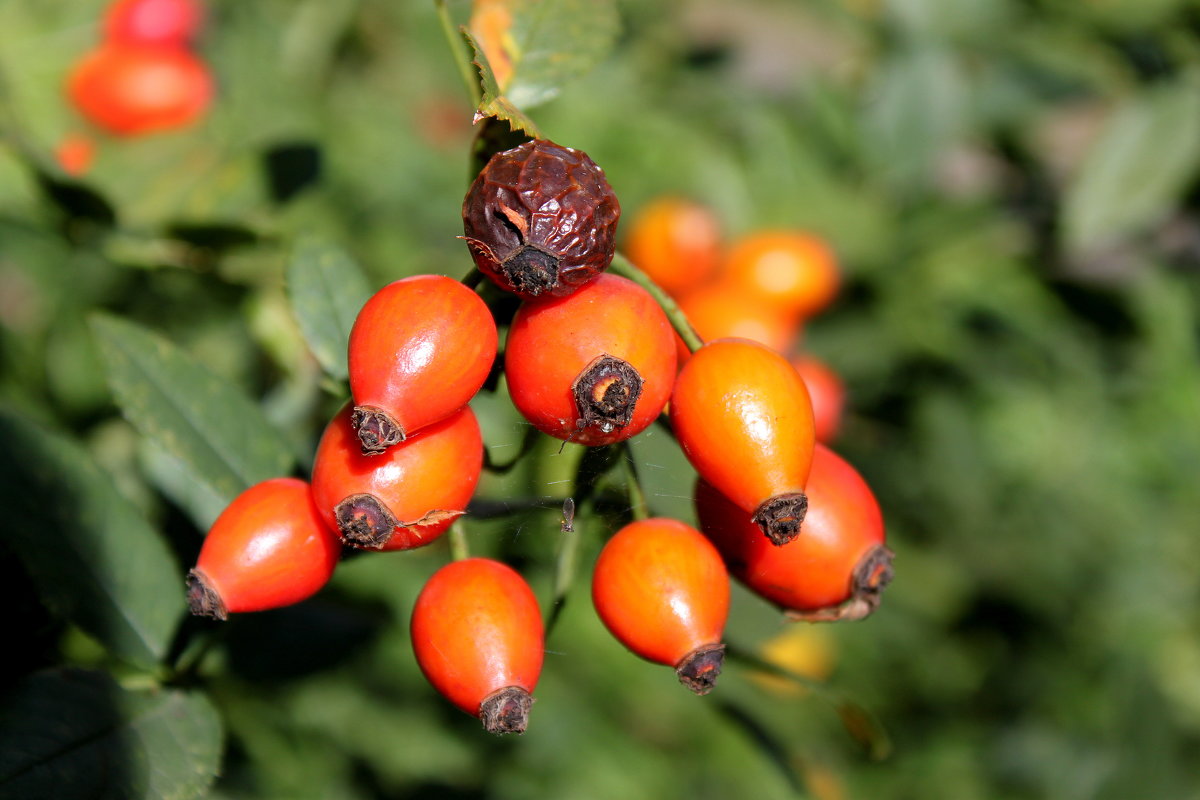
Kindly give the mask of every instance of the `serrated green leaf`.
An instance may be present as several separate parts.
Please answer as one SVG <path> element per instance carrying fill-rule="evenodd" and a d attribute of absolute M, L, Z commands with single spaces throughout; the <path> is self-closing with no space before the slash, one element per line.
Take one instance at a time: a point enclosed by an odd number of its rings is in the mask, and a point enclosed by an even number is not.
<path fill-rule="evenodd" d="M 57 670 L 30 675 L 9 693 L 0 716 L 0 798 L 78 798 L 124 800 L 186 800 L 203 796 L 218 772 L 222 744 L 221 724 L 217 713 L 203 694 L 161 689 L 145 691 L 125 691 L 106 674 L 79 670 Z"/>
<path fill-rule="evenodd" d="M 194 480 L 203 482 L 209 491 L 229 502 L 250 485 L 289 473 L 295 460 L 283 438 L 269 423 L 259 408 L 247 397 L 165 339 L 133 323 L 115 317 L 99 316 L 92 318 L 92 328 L 100 344 L 113 393 L 126 418 L 143 434 L 179 460 Z"/>
<path fill-rule="evenodd" d="M 479 46 L 467 31 L 463 30 L 463 37 L 472 49 L 474 56 L 473 64 L 478 72 L 482 89 L 482 97 L 475 116 L 476 123 L 490 117 L 508 122 L 512 131 L 522 131 L 534 138 L 543 138 L 536 124 L 516 106 L 503 96 L 487 59 Z"/>
<path fill-rule="evenodd" d="M 359 311 L 370 295 L 369 284 L 360 267 L 345 251 L 333 244 L 313 239 L 304 239 L 296 247 L 287 268 L 286 277 L 288 294 L 295 316 L 307 343 L 324 370 L 334 378 L 344 379 L 348 376 L 347 345 L 351 328 Z"/>
<path fill-rule="evenodd" d="M 1065 194 L 1064 233 L 1067 249 L 1078 252 L 1112 244 L 1157 222 L 1172 208 L 1195 177 L 1200 164 L 1200 90 L 1183 82 L 1148 91 L 1131 99 L 1113 113 Z"/>
<path fill-rule="evenodd" d="M 472 21 L 471 34 L 487 54 L 503 60 L 503 73 L 499 79 L 499 89 L 516 108 L 528 109 L 554 98 L 565 84 L 587 73 L 609 54 L 616 39 L 620 23 L 613 0 L 494 0 L 485 4 L 477 1 Z"/>
<path fill-rule="evenodd" d="M 48 431 L 5 410 L 0 410 L 0 490 L 0 499 L 5 509 L 4 541 L 25 565 L 46 605 L 102 642 L 113 654 L 139 666 L 152 667 L 163 659 L 184 608 L 183 577 L 165 542 L 82 448 L 63 436 Z"/>

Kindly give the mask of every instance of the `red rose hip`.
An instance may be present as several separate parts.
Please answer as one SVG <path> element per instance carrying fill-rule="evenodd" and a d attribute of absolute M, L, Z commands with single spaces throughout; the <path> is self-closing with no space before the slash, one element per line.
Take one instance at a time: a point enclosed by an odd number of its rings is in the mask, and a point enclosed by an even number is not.
<path fill-rule="evenodd" d="M 186 46 L 197 34 L 203 22 L 204 14 L 201 0 L 117 0 L 109 6 L 104 19 L 104 28 L 107 39 L 114 41 L 176 46 Z"/>
<path fill-rule="evenodd" d="M 348 404 L 329 422 L 318 446 L 312 474 L 313 498 L 327 525 L 338 531 L 346 544 L 362 548 L 398 550 L 420 547 L 439 537 L 464 510 L 475 490 L 482 465 L 482 436 L 474 414 L 468 406 L 442 420 L 426 427 L 380 456 L 363 456 L 350 421 L 352 411 Z"/>
<path fill-rule="evenodd" d="M 130 136 L 177 129 L 198 120 L 210 105 L 214 91 L 213 81 L 206 65 L 188 51 L 178 47 L 140 44 L 106 43 L 84 56 L 70 73 L 67 83 L 68 95 L 76 109 L 93 124 L 113 134 Z"/>
<path fill-rule="evenodd" d="M 204 541 L 196 565 L 188 574 L 188 597 L 191 613 L 225 619 L 229 613 L 265 610 L 294 604 L 314 594 L 329 581 L 342 550 L 332 529 L 328 528 L 315 506 L 309 484 L 296 478 L 276 478 L 259 483 L 240 494 L 217 518 Z"/>
<path fill-rule="evenodd" d="M 524 302 L 514 318 L 506 341 L 505 372 L 508 390 L 514 405 L 536 428 L 552 436 L 590 446 L 622 441 L 642 431 L 660 414 L 669 398 L 676 371 L 675 333 L 660 307 L 644 289 L 619 276 L 604 274 L 569 297 Z"/>
<path fill-rule="evenodd" d="M 702 480 L 697 482 L 695 501 L 702 531 L 715 543 L 733 574 L 757 594 L 785 609 L 792 618 L 814 621 L 852 620 L 864 618 L 878 608 L 882 591 L 892 578 L 892 552 L 886 547 L 882 512 L 868 485 L 848 463 L 826 447 L 818 443 L 807 487 L 809 503 L 802 536 L 778 548 L 765 541 L 748 514 Z"/>
<path fill-rule="evenodd" d="M 450 563 L 436 572 L 424 586 L 414 605 L 411 623 L 412 644 L 419 667 L 436 690 L 462 710 L 481 719 L 486 730 L 492 733 L 523 733 L 543 661 L 543 625 L 536 598 L 526 581 L 508 566 L 489 559 L 471 558 Z"/>
<path fill-rule="evenodd" d="M 349 338 L 349 381 L 355 405 L 352 417 L 364 454 L 379 454 L 416 431 L 446 417 L 464 407 L 484 383 L 496 355 L 497 333 L 490 311 L 478 295 L 460 283 L 442 275 L 420 275 L 393 282 L 373 295 L 359 312 Z"/>

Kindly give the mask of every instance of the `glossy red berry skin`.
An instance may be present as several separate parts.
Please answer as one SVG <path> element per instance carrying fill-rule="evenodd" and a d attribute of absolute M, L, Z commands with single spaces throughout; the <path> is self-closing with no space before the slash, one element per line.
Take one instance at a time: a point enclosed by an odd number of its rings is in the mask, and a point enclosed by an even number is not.
<path fill-rule="evenodd" d="M 489 559 L 471 558 L 450 563 L 436 572 L 424 586 L 414 605 L 411 623 L 412 645 L 419 667 L 435 689 L 463 711 L 482 719 L 486 730 L 494 733 L 523 732 L 543 661 L 543 624 L 535 595 L 524 579 L 508 566 Z"/>
<path fill-rule="evenodd" d="M 104 18 L 104 29 L 107 40 L 130 43 L 177 46 L 184 46 L 196 37 L 202 25 L 204 16 L 203 6 L 199 0 L 117 0 L 109 6 Z"/>
<path fill-rule="evenodd" d="M 761 344 L 743 339 L 724 339 L 708 343 L 692 355 L 679 372 L 670 403 L 671 424 L 683 451 L 701 476 L 748 513 L 753 513 L 764 534 L 777 545 L 789 541 L 800 532 L 805 508 L 804 491 L 812 461 L 815 437 L 812 407 L 806 387 L 798 372 L 784 357 Z"/>
<path fill-rule="evenodd" d="M 665 518 L 652 518 L 627 524 L 606 543 L 594 567 L 592 590 L 593 601 L 600 618 L 613 635 L 635 654 L 653 662 L 675 667 L 682 682 L 699 695 L 711 690 L 721 668 L 724 647 L 721 640 L 729 609 L 730 593 L 728 573 L 716 548 L 699 532 L 682 522 Z"/>
<path fill-rule="evenodd" d="M 341 553 L 340 543 L 317 510 L 309 484 L 296 478 L 275 478 L 255 485 L 240 494 L 217 518 L 204 541 L 195 567 L 189 574 L 189 602 L 192 612 L 225 620 L 227 614 L 272 609 L 294 604 L 318 592 L 330 579 Z"/>
<path fill-rule="evenodd" d="M 751 590 L 800 619 L 819 621 L 864 618 L 877 608 L 882 590 L 892 578 L 891 551 L 886 548 L 882 512 L 868 485 L 848 462 L 818 443 L 807 489 L 810 504 L 800 537 L 782 546 L 774 546 L 764 539 L 748 514 L 702 480 L 697 483 L 695 501 L 702 531 L 714 542 L 733 574 Z"/>
<path fill-rule="evenodd" d="M 515 407 L 537 428 L 551 436 L 587 445 L 599 445 L 625 440 L 645 429 L 661 413 L 669 397 L 676 370 L 675 334 L 663 311 L 644 289 L 621 277 L 605 274 L 568 297 L 525 302 L 515 315 L 506 341 L 505 372 L 508 390 Z"/>
<path fill-rule="evenodd" d="M 468 406 L 443 420 L 426 427 L 380 456 L 364 456 L 350 421 L 352 410 L 347 404 L 328 425 L 317 448 L 312 475 L 313 497 L 326 524 L 339 532 L 344 543 L 357 547 L 390 550 L 412 549 L 429 543 L 443 534 L 464 511 L 475 490 L 482 466 L 483 448 L 480 430 L 473 412 Z"/>
<path fill-rule="evenodd" d="M 621 206 L 601 169 L 583 152 L 544 140 L 534 140 L 494 155 L 472 184 L 463 203 L 464 235 L 478 269 L 501 288 L 525 298 L 568 295 L 608 268 L 615 252 L 616 230 Z"/>
<path fill-rule="evenodd" d="M 495 358 L 498 338 L 492 314 L 479 296 L 459 282 L 440 275 L 420 275 L 392 282 L 373 295 L 359 312 L 349 338 L 349 380 L 355 406 L 353 419 L 364 453 L 378 454 L 424 427 L 438 421 L 463 408 L 483 384 Z"/>
<path fill-rule="evenodd" d="M 187 50 L 175 47 L 137 44 L 106 43 L 87 54 L 78 62 L 68 77 L 67 93 L 75 108 L 90 122 L 112 134 L 132 136 L 172 130 L 186 126 L 198 120 L 208 109 L 214 93 L 214 85 L 207 66 Z"/>

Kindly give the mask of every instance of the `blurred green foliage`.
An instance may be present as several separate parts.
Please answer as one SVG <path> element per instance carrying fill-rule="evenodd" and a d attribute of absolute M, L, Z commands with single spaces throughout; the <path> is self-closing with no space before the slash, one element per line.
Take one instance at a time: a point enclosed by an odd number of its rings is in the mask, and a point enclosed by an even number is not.
<path fill-rule="evenodd" d="M 153 563 L 138 540 L 158 531 L 181 574 L 193 563 L 204 529 L 239 481 L 295 461 L 304 475 L 321 428 L 347 395 L 336 340 L 346 305 L 307 265 L 324 258 L 350 296 L 394 278 L 427 271 L 462 276 L 470 267 L 458 213 L 471 168 L 471 106 L 432 2 L 367 0 L 213 0 L 200 51 L 216 73 L 220 95 L 209 118 L 188 131 L 122 141 L 97 135 L 97 162 L 81 183 L 58 172 L 53 148 L 83 124 L 63 101 L 62 78 L 97 38 L 100 0 L 9 0 L 0 7 L 0 383 L 5 451 L 0 580 L 17 641 L 9 643 L 1 741 L 36 718 L 52 723 L 76 690 L 95 725 L 135 741 L 183 736 L 179 751 L 129 749 L 183 774 L 175 796 L 198 797 L 220 762 L 213 798 L 532 797 L 579 798 L 1199 798 L 1194 764 L 1200 763 L 1200 204 L 1200 5 L 1193 0 L 848 0 L 619 2 L 620 32 L 609 58 L 530 114 L 546 137 L 587 151 L 606 170 L 628 216 L 659 194 L 683 193 L 716 208 L 731 237 L 760 227 L 803 227 L 830 238 L 848 279 L 836 308 L 807 327 L 802 345 L 831 362 L 849 384 L 850 418 L 838 447 L 874 486 L 885 512 L 898 575 L 873 618 L 829 629 L 836 666 L 829 685 L 883 720 L 893 748 L 871 760 L 847 733 L 828 694 L 780 695 L 753 681 L 750 667 L 732 662 L 713 696 L 692 698 L 667 670 L 634 659 L 601 628 L 587 599 L 589 563 L 624 511 L 602 484 L 598 503 L 576 519 L 579 567 L 552 635 L 529 731 L 522 739 L 493 740 L 426 686 L 410 653 L 406 620 L 421 582 L 449 556 L 443 542 L 412 553 L 347 558 L 327 590 L 303 605 L 214 624 L 182 621 L 164 667 L 145 671 L 149 643 L 72 616 L 45 587 L 78 578 L 90 547 L 136 549 L 131 563 Z M 482 481 L 480 507 L 516 509 L 466 520 L 469 548 L 517 565 L 547 603 L 563 538 L 558 522 L 578 453 L 543 441 L 520 469 Z M 651 428 L 631 449 L 654 512 L 690 519 L 691 470 L 664 431 Z M 157 435 L 153 413 L 127 420 L 137 370 L 175 376 L 175 412 L 203 409 L 187 441 Z M 225 439 L 274 442 L 259 461 L 226 452 L 231 484 L 196 482 L 189 454 L 222 438 L 211 426 L 249 399 L 255 422 L 230 417 Z M 751 653 L 786 626 L 774 609 L 739 590 L 726 637 Z M 474 403 L 496 461 L 515 453 L 524 428 L 500 391 Z M 174 592 L 151 614 L 134 585 L 112 602 L 157 620 L 180 603 Z M 154 706 L 191 709 L 188 725 L 160 732 Z M 22 780 L 0 756 L 0 797 L 22 797 Z M 144 797 L 161 788 L 131 761 L 124 779 Z M 72 549 L 61 572 L 44 568 L 48 545 Z M 72 508 L 87 510 L 83 531 L 65 531 Z M 459 0 L 448 11 L 465 22 L 470 4 Z"/>

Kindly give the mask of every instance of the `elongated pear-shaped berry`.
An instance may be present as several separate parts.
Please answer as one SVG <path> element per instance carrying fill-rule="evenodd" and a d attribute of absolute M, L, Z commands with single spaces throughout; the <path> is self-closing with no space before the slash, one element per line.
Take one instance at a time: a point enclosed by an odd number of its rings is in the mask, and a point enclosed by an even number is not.
<path fill-rule="evenodd" d="M 785 358 L 762 344 L 742 339 L 720 339 L 707 344 L 691 356 L 678 375 L 670 403 L 671 422 L 682 449 L 699 474 L 741 508 L 753 514 L 756 523 L 774 544 L 783 544 L 799 535 L 806 508 L 805 486 L 812 463 L 815 442 L 812 404 L 802 378 Z"/>
<path fill-rule="evenodd" d="M 329 581 L 342 551 L 335 532 L 326 525 L 315 505 L 309 484 L 296 478 L 276 478 L 259 483 L 239 494 L 217 518 L 204 541 L 196 565 L 188 575 L 188 598 L 192 613 L 226 619 L 227 614 L 272 609 L 294 604 L 316 593 Z"/>
<path fill-rule="evenodd" d="M 802 536 L 782 546 L 774 546 L 762 537 L 750 515 L 702 480 L 697 481 L 694 498 L 702 532 L 716 545 L 732 574 L 757 594 L 785 610 L 790 617 L 811 621 L 857 620 L 866 617 L 878 607 L 883 590 L 892 578 L 892 553 L 885 545 L 885 531 L 881 510 L 867 483 L 851 465 L 826 447 L 818 443 L 807 487 L 808 509 Z"/>
<path fill-rule="evenodd" d="M 480 718 L 490 733 L 523 733 L 543 661 L 543 625 L 538 605 L 531 588 L 517 572 L 500 562 L 483 558 L 470 558 L 450 563 L 438 570 L 428 581 L 415 602 L 411 623 L 411 638 L 418 665 L 435 689 L 463 711 Z"/>
<path fill-rule="evenodd" d="M 653 518 L 633 522 L 620 530 L 605 544 L 594 569 L 592 590 L 594 606 L 608 630 L 631 651 L 647 660 L 674 667 L 681 682 L 697 694 L 705 694 L 712 689 L 723 665 L 724 646 L 721 641 L 730 603 L 729 577 L 717 549 L 696 529 L 673 519 Z"/>
<path fill-rule="evenodd" d="M 371 297 L 360 311 L 351 332 L 349 344 L 349 378 L 354 404 L 352 420 L 364 454 L 379 454 L 416 431 L 445 418 L 465 406 L 483 384 L 495 358 L 498 334 L 490 312 L 478 295 L 464 285 L 445 276 L 421 275 L 392 282 Z"/>

